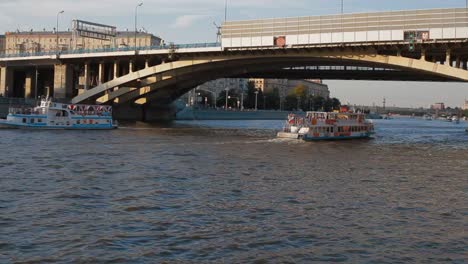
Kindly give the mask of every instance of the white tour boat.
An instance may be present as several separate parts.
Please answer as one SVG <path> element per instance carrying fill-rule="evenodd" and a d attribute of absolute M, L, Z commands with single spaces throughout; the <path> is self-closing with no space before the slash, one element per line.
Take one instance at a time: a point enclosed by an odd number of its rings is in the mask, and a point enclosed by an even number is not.
<path fill-rule="evenodd" d="M 365 119 L 365 115 L 360 113 L 340 113 L 318 112 L 307 112 L 306 117 L 293 114 L 288 115 L 288 120 L 282 132 L 279 132 L 277 136 L 280 138 L 284 138 L 301 139 L 307 141 L 328 140 L 359 139 L 370 138 L 374 133 L 374 127 L 373 123 Z"/>
<path fill-rule="evenodd" d="M 43 99 L 37 107 L 26 108 L 22 107 L 10 107 L 7 119 L 0 119 L 0 128 L 16 128 L 39 129 L 63 129 L 96 130 L 105 130 L 117 128 L 117 124 L 112 118 L 112 107 L 99 105 L 79 105 L 56 103 L 49 99 Z"/>

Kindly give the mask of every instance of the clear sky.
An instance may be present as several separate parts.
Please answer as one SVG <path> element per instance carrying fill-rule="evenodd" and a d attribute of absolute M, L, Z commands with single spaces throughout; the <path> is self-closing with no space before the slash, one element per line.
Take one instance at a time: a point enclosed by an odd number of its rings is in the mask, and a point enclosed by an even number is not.
<path fill-rule="evenodd" d="M 20 30 L 24 31 L 45 29 L 50 30 L 55 27 L 57 12 L 64 9 L 65 13 L 60 18 L 60 29 L 65 30 L 69 28 L 72 19 L 80 19 L 117 26 L 119 30 L 133 30 L 135 9 L 140 0 L 0 0 L 0 32 Z M 144 4 L 139 10 L 139 29 L 143 29 L 160 36 L 168 42 L 183 43 L 214 42 L 216 38 L 216 29 L 212 22 L 221 23 L 224 19 L 224 10 L 225 0 L 143 0 Z M 387 82 L 350 82 L 328 81 L 334 96 L 339 97 L 343 101 L 358 104 L 369 104 L 381 102 L 383 97 L 387 96 L 390 105 L 413 106 L 426 106 L 437 101 L 442 101 L 453 106 L 461 105 L 464 98 L 468 98 L 468 84 L 422 83 Z M 272 17 L 287 17 L 332 14 L 340 13 L 342 0 L 228 0 L 228 20 L 236 20 Z M 414 9 L 465 7 L 466 0 L 344 0 L 344 9 L 346 13 Z"/>

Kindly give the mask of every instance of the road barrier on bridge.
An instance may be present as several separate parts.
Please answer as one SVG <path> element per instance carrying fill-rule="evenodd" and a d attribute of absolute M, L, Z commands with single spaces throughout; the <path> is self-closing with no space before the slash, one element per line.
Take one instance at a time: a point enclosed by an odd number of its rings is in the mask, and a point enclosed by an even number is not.
<path fill-rule="evenodd" d="M 136 47 L 111 48 L 89 49 L 83 49 L 60 51 L 58 54 L 56 51 L 42 52 L 27 53 L 7 54 L 0 54 L 0 58 L 10 58 L 29 57 L 50 56 L 59 55 L 78 54 L 101 53 L 119 52 L 132 51 L 136 51 L 159 50 L 179 49 L 196 48 L 206 48 L 219 47 L 222 45 L 219 43 L 194 43 L 192 44 L 180 44 L 152 46 Z"/>

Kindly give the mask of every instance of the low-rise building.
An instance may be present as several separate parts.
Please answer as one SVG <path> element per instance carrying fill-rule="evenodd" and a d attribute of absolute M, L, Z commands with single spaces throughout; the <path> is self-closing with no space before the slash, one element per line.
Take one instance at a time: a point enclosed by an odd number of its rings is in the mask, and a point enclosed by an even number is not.
<path fill-rule="evenodd" d="M 6 43 L 5 44 L 6 40 L 5 35 L 0 35 L 0 54 L 4 54 L 5 53 Z"/>
<path fill-rule="evenodd" d="M 196 89 L 191 91 L 185 95 L 180 98 L 184 101 L 189 105 L 193 105 L 200 102 L 201 98 L 199 98 L 197 94 L 197 90 L 207 92 L 213 95 L 213 99 L 217 98 L 220 94 L 226 90 L 237 90 L 239 95 L 243 92 L 246 93 L 248 88 L 248 79 L 242 78 L 222 78 L 216 80 L 210 81 L 198 86 Z"/>
<path fill-rule="evenodd" d="M 468 110 L 468 100 L 466 100 L 465 99 L 464 104 L 462 107 L 463 110 Z"/>
<path fill-rule="evenodd" d="M 445 110 L 445 104 L 443 103 L 436 103 L 432 105 L 431 104 L 431 109 L 434 110 Z"/>
<path fill-rule="evenodd" d="M 268 93 L 272 92 L 276 89 L 279 93 L 281 98 L 284 98 L 298 86 L 304 86 L 308 95 L 313 96 L 320 96 L 326 98 L 330 97 L 330 92 L 328 86 L 324 84 L 322 84 L 320 80 L 299 80 L 277 79 L 250 79 L 250 81 L 254 83 L 256 89 L 260 90 L 264 93 Z"/>
<path fill-rule="evenodd" d="M 92 38 L 78 37 L 74 38 L 72 31 L 53 32 L 55 31 L 44 31 L 40 32 L 36 31 L 32 31 L 28 32 L 7 32 L 5 36 L 5 53 L 9 54 L 43 52 L 47 52 L 59 50 L 61 51 L 81 49 L 94 49 L 118 47 L 136 47 L 159 46 L 162 42 L 161 38 L 157 37 L 152 34 L 141 32 L 134 33 L 130 31 L 118 32 L 115 38 L 111 40 L 104 40 Z"/>

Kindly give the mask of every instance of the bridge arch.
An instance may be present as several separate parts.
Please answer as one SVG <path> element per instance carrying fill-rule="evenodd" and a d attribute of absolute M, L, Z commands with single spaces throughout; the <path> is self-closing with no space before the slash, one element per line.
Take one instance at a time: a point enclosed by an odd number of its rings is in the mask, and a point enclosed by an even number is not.
<path fill-rule="evenodd" d="M 310 50 L 277 50 L 253 52 L 225 52 L 222 56 L 206 57 L 194 57 L 146 68 L 115 79 L 91 89 L 72 99 L 73 104 L 88 101 L 97 101 L 97 103 L 108 103 L 116 100 L 119 104 L 126 103 L 160 92 L 166 93 L 172 98 L 182 94 L 198 84 L 218 78 L 234 76 L 250 72 L 258 72 L 285 67 L 291 67 L 310 64 L 319 65 L 323 64 L 340 66 L 341 65 L 348 65 L 378 67 L 426 75 L 436 76 L 446 80 L 468 81 L 468 70 L 456 68 L 423 60 L 397 56 L 375 54 L 375 52 L 344 51 L 338 52 L 311 51 Z"/>

